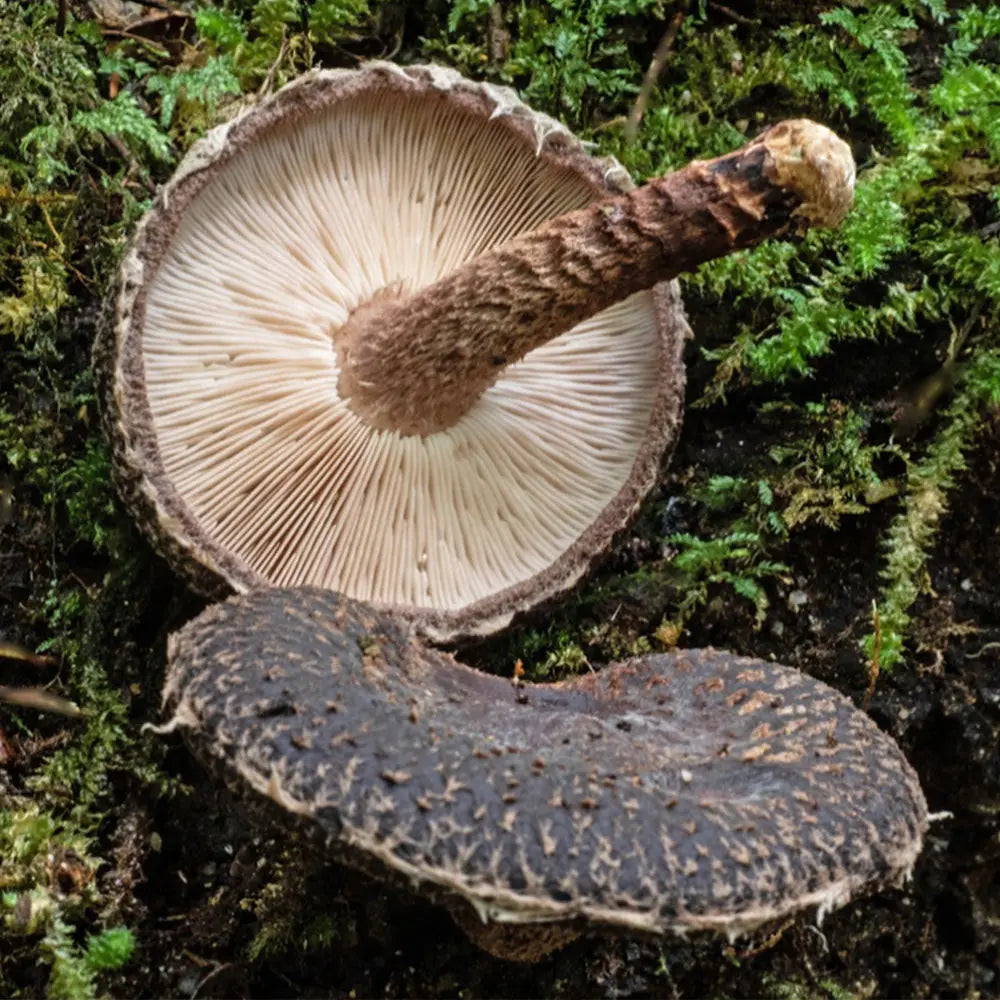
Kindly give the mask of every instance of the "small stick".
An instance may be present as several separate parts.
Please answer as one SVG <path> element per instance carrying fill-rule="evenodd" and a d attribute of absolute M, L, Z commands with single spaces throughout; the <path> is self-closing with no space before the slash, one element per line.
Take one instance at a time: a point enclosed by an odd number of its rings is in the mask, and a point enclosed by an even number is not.
<path fill-rule="evenodd" d="M 737 23 L 746 26 L 755 26 L 755 22 L 751 19 L 741 15 L 729 7 L 719 3 L 713 2 L 709 2 L 707 7 L 722 14 Z"/>
<path fill-rule="evenodd" d="M 134 170 L 140 182 L 150 194 L 156 195 L 156 185 L 140 165 L 126 145 L 118 136 L 105 134 L 105 138 L 126 162 L 130 168 Z"/>
<path fill-rule="evenodd" d="M 59 661 L 54 657 L 35 653 L 18 644 L 0 640 L 0 658 L 18 660 L 40 668 L 47 668 L 57 666 Z"/>
<path fill-rule="evenodd" d="M 488 49 L 491 61 L 496 65 L 501 65 L 508 59 L 510 43 L 510 33 L 507 29 L 504 21 L 502 5 L 498 3 L 492 3 L 489 9 L 488 16 Z"/>
<path fill-rule="evenodd" d="M 101 27 L 101 33 L 102 37 L 127 39 L 139 42 L 151 49 L 159 55 L 165 57 L 169 57 L 170 53 L 166 47 L 146 37 L 127 29 L 111 27 Z"/>
<path fill-rule="evenodd" d="M 270 93 L 273 86 L 275 77 L 278 69 L 287 54 L 288 48 L 287 36 L 283 35 L 276 58 L 272 63 L 269 68 L 265 78 L 258 91 L 258 96 L 262 97 Z"/>
<path fill-rule="evenodd" d="M 685 0 L 672 18 L 655 51 L 624 129 L 624 135 L 627 142 L 633 142 L 637 135 L 639 125 L 644 114 L 653 88 L 667 63 L 686 13 L 687 4 Z"/>
<path fill-rule="evenodd" d="M 53 694 L 44 688 L 38 687 L 18 687 L 0 686 L 0 701 L 13 705 L 66 716 L 72 718 L 80 718 L 84 714 L 72 701 Z"/>
<path fill-rule="evenodd" d="M 140 6 L 152 8 L 166 12 L 172 15 L 188 18 L 192 16 L 190 13 L 160 0 L 133 0 Z"/>
<path fill-rule="evenodd" d="M 966 654 L 966 659 L 976 659 L 988 652 L 992 652 L 1000 650 L 1000 642 L 989 642 L 974 653 L 970 653 Z"/>
<path fill-rule="evenodd" d="M 873 634 L 872 655 L 868 665 L 868 682 L 862 704 L 862 711 L 868 712 L 880 670 L 881 638 L 881 628 L 880 617 L 877 602 L 873 600 L 872 604 Z"/>

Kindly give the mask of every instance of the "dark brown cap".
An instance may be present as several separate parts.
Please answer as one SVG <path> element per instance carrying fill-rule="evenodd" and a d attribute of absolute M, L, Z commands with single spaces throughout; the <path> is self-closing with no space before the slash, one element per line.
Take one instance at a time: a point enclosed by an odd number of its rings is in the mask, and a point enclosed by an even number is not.
<path fill-rule="evenodd" d="M 814 909 L 819 917 L 867 890 L 903 882 L 914 866 L 929 819 L 917 778 L 893 741 L 837 691 L 793 669 L 709 649 L 644 656 L 559 684 L 536 686 L 484 675 L 419 642 L 405 625 L 356 602 L 316 589 L 272 589 L 237 597 L 211 608 L 171 638 L 165 698 L 173 720 L 203 759 L 222 769 L 235 786 L 269 798 L 325 835 L 340 858 L 371 870 L 398 873 L 454 906 L 468 904 L 484 923 L 599 927 L 658 934 L 704 930 L 736 935 L 801 910 Z"/>

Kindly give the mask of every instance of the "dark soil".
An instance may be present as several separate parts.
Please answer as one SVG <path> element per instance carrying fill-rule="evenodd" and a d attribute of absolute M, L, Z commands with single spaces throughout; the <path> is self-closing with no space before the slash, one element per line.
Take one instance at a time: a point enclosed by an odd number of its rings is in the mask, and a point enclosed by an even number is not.
<path fill-rule="evenodd" d="M 166 797 L 122 770 L 94 850 L 104 861 L 94 876 L 110 906 L 101 919 L 130 926 L 139 942 L 133 961 L 101 982 L 115 997 L 605 996 L 1000 997 L 1000 456 L 1000 412 L 988 426 L 954 492 L 929 567 L 929 586 L 915 609 L 912 654 L 896 672 L 879 676 L 868 710 L 917 768 L 935 819 L 910 884 L 852 904 L 816 925 L 809 918 L 733 944 L 711 938 L 672 939 L 584 938 L 535 965 L 494 960 L 471 945 L 444 910 L 423 901 L 405 886 L 387 886 L 320 858 L 304 837 L 251 819 L 245 806 L 200 771 L 178 738 L 145 736 L 182 789 Z M 843 518 L 836 530 L 814 526 L 799 530 L 781 557 L 791 567 L 784 580 L 768 583 L 772 610 L 758 631 L 746 602 L 721 589 L 690 620 L 684 644 L 719 646 L 788 663 L 826 681 L 862 705 L 868 680 L 858 640 L 870 629 L 872 596 L 878 593 L 881 535 L 898 508 L 892 499 L 859 519 Z M 689 411 L 679 450 L 634 524 L 579 597 L 567 598 L 558 614 L 572 626 L 614 615 L 624 631 L 650 634 L 676 597 L 649 585 L 618 586 L 623 574 L 659 560 L 662 536 L 685 529 L 694 514 L 681 498 L 696 473 L 755 477 L 759 459 L 787 433 L 780 420 L 760 413 L 761 398 L 742 390 L 730 394 L 727 405 Z M 100 644 L 108 651 L 107 671 L 128 702 L 131 728 L 157 718 L 166 635 L 202 607 L 134 532 L 127 534 L 131 573 L 100 590 Z M 56 558 L 46 493 L 0 459 L 0 637 L 34 648 L 44 639 L 24 613 L 43 591 Z M 809 399 L 880 400 L 889 408 L 897 391 L 940 365 L 933 348 L 864 343 L 821 363 L 808 387 Z M 0 705 L 0 795 L 25 792 L 35 767 L 74 732 L 64 719 L 39 716 L 28 730 Z M 29 945 L 0 972 L 0 991 L 42 997 L 49 972 Z M 474 665 L 499 672 L 510 671 L 509 653 L 538 619 L 500 639 L 463 651 Z M 58 554 L 60 570 L 98 584 L 116 560 L 80 546 Z M 65 318 L 66 370 L 83 371 L 97 313 Z M 25 421 L 56 407 L 39 376 L 37 392 L 20 400 Z M 699 398 L 711 370 L 691 349 L 688 399 Z M 38 683 L 32 668 L 4 661 L 0 683 Z M 726 327 L 726 317 L 704 315 L 692 300 L 692 322 L 697 334 Z M 758 4 L 760 16 L 780 24 L 791 4 Z M 26 371 L 2 368 L 0 376 L 30 384 Z M 4 515 L 4 491 L 14 495 L 15 517 Z"/>
<path fill-rule="evenodd" d="M 492 959 L 471 946 L 444 911 L 421 901 L 405 888 L 386 887 L 354 871 L 321 861 L 305 840 L 248 822 L 245 806 L 206 778 L 176 739 L 168 738 L 165 767 L 184 781 L 188 793 L 156 801 L 140 789 L 122 788 L 119 807 L 107 819 L 104 883 L 140 942 L 137 957 L 110 987 L 117 996 L 705 996 L 991 996 L 1000 991 L 1000 650 L 1000 589 L 996 572 L 1000 543 L 995 513 L 1000 480 L 1000 415 L 974 455 L 945 522 L 931 567 L 931 593 L 918 608 L 918 652 L 907 668 L 879 678 L 869 712 L 897 740 L 920 773 L 932 811 L 954 814 L 935 820 L 910 886 L 850 905 L 817 927 L 808 920 L 732 945 L 713 939 L 670 940 L 584 939 L 534 966 Z M 869 518 L 836 531 L 805 532 L 793 550 L 791 576 L 808 601 L 794 611 L 777 587 L 768 626 L 760 632 L 732 598 L 713 601 L 691 624 L 691 644 L 713 644 L 791 663 L 833 684 L 860 703 L 867 682 L 857 643 L 869 622 L 871 595 L 876 588 L 878 526 Z M 769 441 L 766 425 L 745 422 L 737 406 L 690 413 L 678 459 L 664 474 L 665 495 L 697 465 L 734 475 Z M 145 622 L 137 632 L 160 651 L 164 632 L 199 607 L 152 559 Z M 590 588 L 596 591 L 620 567 L 640 564 L 652 538 L 635 535 L 625 538 Z M 273 955 L 248 959 L 247 950 L 265 923 L 282 930 Z M 484 666 L 504 669 L 503 652 L 516 637 L 469 651 Z M 630 618 L 656 622 L 662 597 L 636 598 L 627 610 Z M 153 716 L 158 677 L 150 677 L 135 707 L 137 719 Z M 35 994 L 45 974 L 26 967 L 19 987 Z"/>

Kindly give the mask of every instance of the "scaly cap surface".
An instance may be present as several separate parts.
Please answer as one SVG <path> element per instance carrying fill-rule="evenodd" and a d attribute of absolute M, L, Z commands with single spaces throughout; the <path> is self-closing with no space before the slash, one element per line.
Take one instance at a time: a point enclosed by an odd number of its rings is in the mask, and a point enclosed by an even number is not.
<path fill-rule="evenodd" d="M 634 659 L 558 685 L 521 685 L 473 671 L 417 641 L 404 625 L 359 603 L 313 589 L 273 589 L 235 598 L 211 608 L 172 638 L 165 701 L 197 753 L 245 791 L 252 790 L 317 827 L 343 859 L 377 871 L 398 873 L 453 902 L 470 904 L 483 920 L 504 924 L 561 923 L 661 934 L 703 930 L 735 935 L 809 907 L 828 912 L 866 890 L 903 881 L 915 863 L 927 824 L 927 808 L 916 777 L 893 741 L 836 691 L 796 670 L 715 650 L 680 651 Z"/>

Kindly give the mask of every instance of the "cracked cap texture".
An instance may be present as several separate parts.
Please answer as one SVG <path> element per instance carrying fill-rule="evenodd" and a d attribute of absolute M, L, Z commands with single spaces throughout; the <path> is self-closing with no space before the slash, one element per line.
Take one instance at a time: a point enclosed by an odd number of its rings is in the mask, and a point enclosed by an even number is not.
<path fill-rule="evenodd" d="M 709 930 L 735 935 L 810 906 L 823 914 L 866 890 L 904 881 L 920 850 L 928 812 L 916 776 L 893 741 L 833 689 L 790 668 L 712 650 L 679 651 L 629 660 L 583 677 L 552 685 L 523 685 L 474 671 L 417 641 L 406 626 L 361 604 L 315 588 L 259 591 L 216 605 L 172 637 L 165 702 L 197 753 L 226 774 L 233 786 L 265 796 L 318 828 L 341 858 L 373 870 L 399 873 L 447 901 L 465 900 L 486 920 L 509 924 L 562 921 L 655 933 Z"/>

